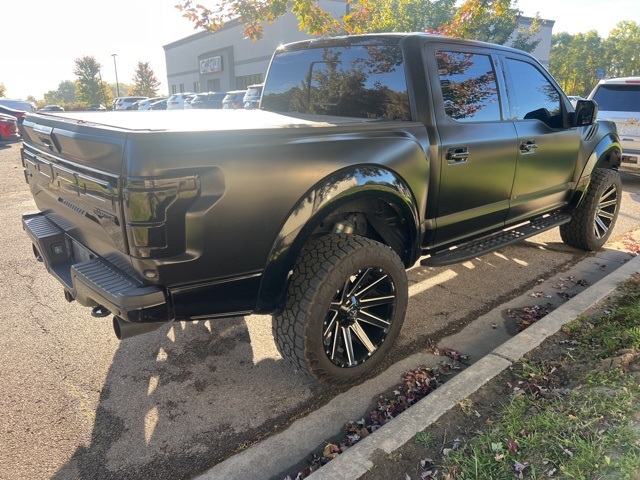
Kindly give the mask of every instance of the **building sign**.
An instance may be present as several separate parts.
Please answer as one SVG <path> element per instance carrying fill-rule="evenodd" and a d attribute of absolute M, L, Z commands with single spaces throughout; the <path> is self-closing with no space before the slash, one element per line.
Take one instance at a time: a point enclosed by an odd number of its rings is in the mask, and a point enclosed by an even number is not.
<path fill-rule="evenodd" d="M 221 72 L 223 68 L 222 67 L 222 56 L 216 56 L 200 60 L 200 74 L 210 73 Z"/>

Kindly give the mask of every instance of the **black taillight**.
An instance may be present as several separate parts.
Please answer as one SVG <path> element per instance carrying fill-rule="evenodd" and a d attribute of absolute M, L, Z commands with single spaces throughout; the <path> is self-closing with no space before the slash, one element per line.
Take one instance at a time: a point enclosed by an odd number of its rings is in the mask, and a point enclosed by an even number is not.
<path fill-rule="evenodd" d="M 178 254 L 184 250 L 184 231 L 185 213 L 189 205 L 198 195 L 200 191 L 200 182 L 197 176 L 179 178 L 161 179 L 130 179 L 126 182 L 124 192 L 125 200 L 124 204 L 128 242 L 131 256 L 141 258 L 154 258 Z M 167 230 L 170 225 L 171 231 Z"/>

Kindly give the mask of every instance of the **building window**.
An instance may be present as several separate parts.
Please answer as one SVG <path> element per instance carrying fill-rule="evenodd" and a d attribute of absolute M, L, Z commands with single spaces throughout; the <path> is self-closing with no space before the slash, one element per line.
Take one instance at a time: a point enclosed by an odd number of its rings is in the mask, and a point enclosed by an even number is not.
<path fill-rule="evenodd" d="M 171 86 L 172 90 L 172 94 L 176 94 L 177 93 L 177 89 L 176 85 L 173 85 Z"/>
<path fill-rule="evenodd" d="M 207 82 L 207 90 L 213 92 L 217 92 L 221 91 L 221 83 L 220 79 L 208 79 Z"/>
<path fill-rule="evenodd" d="M 185 91 L 184 84 L 180 84 L 179 86 L 179 90 L 181 94 L 182 93 Z"/>
<path fill-rule="evenodd" d="M 200 83 L 201 82 L 197 81 L 193 83 L 193 92 L 195 93 L 199 93 L 200 91 Z"/>
<path fill-rule="evenodd" d="M 246 89 L 249 85 L 258 84 L 263 82 L 263 74 L 253 74 L 244 76 L 236 77 L 236 89 Z"/>

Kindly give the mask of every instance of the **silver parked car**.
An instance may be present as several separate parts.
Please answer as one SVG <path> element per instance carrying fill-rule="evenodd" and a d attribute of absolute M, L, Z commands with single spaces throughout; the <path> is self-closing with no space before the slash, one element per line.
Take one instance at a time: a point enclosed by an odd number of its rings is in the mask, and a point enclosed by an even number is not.
<path fill-rule="evenodd" d="M 114 110 L 130 110 L 132 105 L 136 102 L 143 101 L 149 98 L 148 97 L 140 96 L 130 96 L 128 97 L 122 97 L 118 98 L 116 103 L 114 105 Z"/>
<path fill-rule="evenodd" d="M 188 92 L 181 92 L 183 93 L 174 94 L 170 96 L 167 102 L 167 110 L 174 110 L 178 109 L 179 110 L 184 109 L 185 101 L 188 98 L 192 97 L 195 94 Z"/>
<path fill-rule="evenodd" d="M 167 97 L 153 97 L 155 98 L 151 98 L 141 101 L 138 102 L 137 110 L 149 110 L 151 109 L 151 105 L 156 102 L 162 100 L 167 100 Z"/>

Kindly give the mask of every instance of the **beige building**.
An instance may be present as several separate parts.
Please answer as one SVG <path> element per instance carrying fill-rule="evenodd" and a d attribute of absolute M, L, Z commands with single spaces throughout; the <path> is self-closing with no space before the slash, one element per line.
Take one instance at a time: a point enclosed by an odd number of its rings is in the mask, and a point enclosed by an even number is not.
<path fill-rule="evenodd" d="M 184 92 L 227 91 L 244 88 L 252 84 L 260 83 L 264 80 L 272 54 L 279 45 L 310 38 L 306 33 L 299 30 L 297 17 L 290 12 L 270 25 L 265 26 L 263 40 L 253 41 L 243 38 L 242 27 L 239 23 L 231 22 L 216 33 L 200 32 L 164 46 L 167 72 L 167 82 L 170 94 Z M 533 54 L 544 65 L 548 67 L 553 21 L 546 21 L 538 35 L 541 41 Z M 344 15 L 348 7 L 345 0 L 320 0 L 320 6 L 337 17 Z M 521 27 L 528 27 L 531 23 L 531 18 L 524 17 L 521 22 Z"/>

